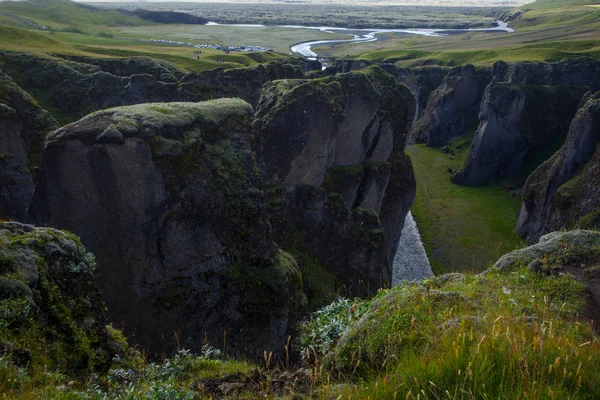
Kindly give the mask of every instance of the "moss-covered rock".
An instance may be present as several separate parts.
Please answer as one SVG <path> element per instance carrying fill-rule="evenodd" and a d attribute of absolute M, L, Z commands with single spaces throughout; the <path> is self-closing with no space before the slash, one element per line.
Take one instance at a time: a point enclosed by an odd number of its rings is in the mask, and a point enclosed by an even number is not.
<path fill-rule="evenodd" d="M 239 97 L 254 105 L 258 103 L 263 84 L 273 79 L 298 78 L 303 76 L 301 66 L 271 62 L 254 67 L 227 70 L 219 69 L 197 73 L 189 73 L 163 61 L 159 61 L 144 57 L 95 59 L 86 57 L 44 58 L 24 53 L 1 51 L 0 66 L 28 92 L 36 97 L 45 108 L 61 123 L 70 123 L 92 112 L 111 107 L 156 102 L 173 102 L 177 101 L 194 102 L 229 97 Z"/>
<path fill-rule="evenodd" d="M 565 144 L 555 155 L 535 170 L 527 180 L 522 192 L 523 202 L 517 223 L 517 229 L 520 235 L 530 242 L 536 242 L 542 234 L 563 228 L 594 228 L 600 226 L 600 149 L 600 91 L 594 95 L 587 96 L 571 125 Z"/>
<path fill-rule="evenodd" d="M 17 223 L 0 223 L 0 351 L 22 367 L 28 366 L 35 369 L 48 369 L 82 376 L 107 369 L 115 352 L 110 344 L 107 332 L 104 305 L 94 279 L 96 264 L 93 255 L 86 250 L 75 235 L 49 228 L 37 228 Z"/>
<path fill-rule="evenodd" d="M 96 254 L 98 262 L 98 281 L 113 321 L 124 326 L 125 333 L 148 350 L 155 352 L 168 351 L 175 346 L 175 335 L 183 347 L 201 349 L 206 336 L 220 346 L 226 331 L 226 346 L 232 350 L 259 355 L 265 350 L 281 351 L 288 335 L 288 324 L 292 314 L 304 304 L 299 270 L 292 259 L 276 247 L 268 221 L 264 181 L 250 148 L 252 107 L 241 99 L 220 99 L 201 103 L 155 103 L 116 108 L 94 113 L 49 135 L 44 152 L 40 181 L 34 196 L 33 216 L 38 223 L 66 228 L 80 235 L 83 242 Z"/>

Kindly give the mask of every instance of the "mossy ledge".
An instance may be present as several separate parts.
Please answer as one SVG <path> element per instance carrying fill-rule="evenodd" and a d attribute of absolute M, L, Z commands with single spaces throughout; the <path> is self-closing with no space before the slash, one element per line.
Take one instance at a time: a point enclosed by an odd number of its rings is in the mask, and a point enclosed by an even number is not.
<path fill-rule="evenodd" d="M 95 262 L 94 256 L 85 249 L 78 237 L 69 233 L 49 228 L 37 228 L 19 223 L 3 222 L 0 226 L 0 353 L 11 358 L 14 364 L 39 372 L 45 369 L 81 376 L 94 372 L 106 371 L 116 351 L 111 344 L 106 326 L 105 308 L 94 280 Z"/>

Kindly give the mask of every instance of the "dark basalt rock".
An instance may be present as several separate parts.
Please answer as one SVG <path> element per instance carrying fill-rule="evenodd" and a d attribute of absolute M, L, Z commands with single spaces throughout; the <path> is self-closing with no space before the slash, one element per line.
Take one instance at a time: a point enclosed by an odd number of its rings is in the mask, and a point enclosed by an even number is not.
<path fill-rule="evenodd" d="M 0 69 L 0 217 L 23 221 L 33 193 L 34 185 L 33 169 L 39 165 L 39 160 L 44 139 L 46 133 L 57 128 L 57 124 L 48 113 L 39 107 L 33 98 L 26 93 L 8 76 Z"/>
<path fill-rule="evenodd" d="M 79 235 L 86 246 L 97 255 L 98 280 L 112 320 L 122 326 L 129 337 L 151 352 L 169 351 L 175 346 L 174 333 L 182 347 L 200 350 L 206 337 L 221 345 L 225 330 L 228 349 L 250 355 L 261 355 L 264 350 L 281 351 L 288 336 L 288 324 L 293 313 L 303 305 L 302 278 L 295 260 L 275 245 L 268 221 L 263 177 L 250 148 L 252 106 L 238 99 L 222 99 L 200 103 L 148 104 L 110 109 L 92 114 L 49 135 L 44 151 L 41 174 L 34 197 L 32 216 L 36 222 L 67 229 Z"/>
<path fill-rule="evenodd" d="M 41 58 L 29 54 L 1 51 L 0 66 L 22 86 L 29 93 L 39 98 L 58 120 L 64 123 L 72 122 L 92 112 L 112 107 L 157 102 L 173 102 L 177 101 L 194 102 L 227 97 L 240 97 L 255 106 L 258 102 L 262 87 L 266 82 L 276 79 L 303 78 L 302 65 L 294 65 L 272 62 L 249 68 L 240 68 L 228 70 L 218 69 L 196 73 L 188 73 L 165 62 L 156 61 L 145 57 L 138 57 L 123 59 L 91 59 L 83 57 L 70 57 L 66 60 Z"/>
<path fill-rule="evenodd" d="M 490 71 L 486 69 L 476 69 L 473 65 L 468 64 L 463 66 L 454 68 L 447 74 L 442 83 L 428 98 L 427 105 L 420 119 L 416 123 L 410 135 L 419 142 L 425 143 L 429 146 L 438 146 L 446 144 L 453 138 L 464 133 L 471 121 L 476 120 L 485 85 L 490 80 Z"/>
<path fill-rule="evenodd" d="M 551 158 L 539 167 L 529 176 L 522 192 L 523 202 L 517 223 L 517 232 L 531 243 L 536 242 L 543 234 L 564 228 L 594 228 L 600 225 L 600 152 L 597 147 L 600 142 L 600 91 L 594 95 L 586 96 L 584 103 L 573 120 L 565 143 L 561 149 Z"/>
<path fill-rule="evenodd" d="M 27 224 L 0 222 L 0 311 L 0 354 L 19 366 L 58 371 L 84 377 L 93 372 L 105 371 L 110 365 L 111 360 L 115 353 L 107 329 L 103 303 L 94 280 L 94 256 L 87 252 L 77 237 L 68 233 L 48 228 L 36 228 Z"/>
<path fill-rule="evenodd" d="M 436 66 L 420 66 L 409 68 L 399 68 L 388 72 L 396 76 L 398 82 L 403 84 L 410 88 L 416 99 L 416 106 L 414 122 L 416 122 L 422 115 L 427 106 L 430 96 L 442 83 L 445 77 L 448 73 L 448 68 Z"/>
<path fill-rule="evenodd" d="M 350 294 L 364 294 L 363 287 L 371 291 L 389 283 L 391 267 L 405 216 L 412 204 L 415 193 L 415 183 L 410 160 L 404 154 L 404 148 L 414 109 L 414 99 L 407 88 L 397 84 L 394 78 L 377 67 L 373 66 L 356 72 L 310 80 L 291 80 L 275 81 L 266 85 L 256 114 L 255 125 L 258 132 L 258 153 L 266 174 L 288 189 L 285 214 L 289 223 L 281 225 L 274 224 L 280 244 L 284 249 L 292 246 L 286 239 L 285 231 L 298 230 L 304 238 L 304 244 L 309 254 L 335 273 Z M 359 232 L 366 238 L 363 243 L 350 238 Z M 334 214 L 328 214 L 332 207 L 336 210 Z"/>
<path fill-rule="evenodd" d="M 501 178 L 509 177 L 540 158 L 547 159 L 565 139 L 570 123 L 576 112 L 582 96 L 588 91 L 600 89 L 600 61 L 588 59 L 565 60 L 558 63 L 525 63 L 510 65 L 500 62 L 494 65 L 494 78 L 485 91 L 479 114 L 480 124 L 473 141 L 470 153 L 462 170 L 453 176 L 453 182 L 466 185 L 476 185 L 489 183 Z"/>

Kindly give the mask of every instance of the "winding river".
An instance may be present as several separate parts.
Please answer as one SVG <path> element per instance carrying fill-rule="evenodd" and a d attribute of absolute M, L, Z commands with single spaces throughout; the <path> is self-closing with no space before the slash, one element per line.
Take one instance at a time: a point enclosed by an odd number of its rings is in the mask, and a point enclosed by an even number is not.
<path fill-rule="evenodd" d="M 328 44 L 378 41 L 376 34 L 387 33 L 402 33 L 426 36 L 446 36 L 452 34 L 468 32 L 506 32 L 511 33 L 515 30 L 507 26 L 507 23 L 500 21 L 496 21 L 497 26 L 490 28 L 468 29 L 373 29 L 354 29 L 346 28 L 324 27 L 285 26 L 283 27 L 296 28 L 317 29 L 329 33 L 347 33 L 353 37 L 352 39 L 340 40 L 324 40 L 300 43 L 291 47 L 292 52 L 311 58 L 315 58 L 319 56 L 312 50 L 313 46 Z"/>

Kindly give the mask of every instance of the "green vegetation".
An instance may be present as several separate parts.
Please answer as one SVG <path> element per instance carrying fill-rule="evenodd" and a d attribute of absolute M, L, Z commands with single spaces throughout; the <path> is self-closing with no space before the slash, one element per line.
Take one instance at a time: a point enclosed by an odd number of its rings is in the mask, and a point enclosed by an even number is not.
<path fill-rule="evenodd" d="M 0 13 L 13 15 L 31 22 L 30 24 L 26 22 L 13 18 L 13 22 L 20 22 L 25 25 L 33 25 L 31 23 L 56 29 L 72 28 L 116 26 L 127 25 L 140 25 L 147 24 L 147 22 L 138 17 L 126 15 L 116 10 L 107 10 L 73 2 L 69 0 L 29 0 L 18 2 L 14 1 L 0 2 Z"/>
<path fill-rule="evenodd" d="M 200 355 L 192 355 L 188 350 L 181 350 L 173 357 L 164 359 L 159 362 L 147 360 L 134 351 L 130 357 L 116 360 L 111 369 L 101 376 L 96 375 L 87 380 L 72 380 L 69 376 L 54 372 L 46 371 L 32 372 L 26 368 L 18 368 L 11 364 L 6 358 L 0 357 L 0 399 L 49 399 L 58 400 L 91 399 L 95 400 L 108 399 L 186 400 L 199 399 L 208 399 L 212 397 L 209 393 L 205 395 L 202 390 L 202 382 L 218 381 L 224 377 L 249 375 L 254 371 L 259 371 L 255 365 L 244 361 L 224 360 L 219 350 L 206 345 Z M 242 398 L 252 398 L 250 395 Z M 117 331 L 123 340 L 122 335 Z"/>
<path fill-rule="evenodd" d="M 523 245 L 515 230 L 517 216 L 521 203 L 519 192 L 506 190 L 497 185 L 478 187 L 469 187 L 456 185 L 450 182 L 449 168 L 454 171 L 461 168 L 468 153 L 473 133 L 472 129 L 470 134 L 454 139 L 447 148 L 456 155 L 442 153 L 439 148 L 430 148 L 423 145 L 410 145 L 407 149 L 407 153 L 411 158 L 417 180 L 417 195 L 412 211 L 420 229 L 425 248 L 436 273 L 447 271 L 466 271 L 479 272 L 486 268 L 500 256 Z"/>
<path fill-rule="evenodd" d="M 590 323 L 585 318 L 585 286 L 571 275 L 552 273 L 553 268 L 576 264 L 583 274 L 582 259 L 591 271 L 598 263 L 598 234 L 567 234 L 552 241 L 555 247 L 537 250 L 520 254 L 500 268 L 475 276 L 453 274 L 431 278 L 421 283 L 406 284 L 382 291 L 373 299 L 367 302 L 340 301 L 320 310 L 303 326 L 300 344 L 311 356 L 312 362 L 327 371 L 329 385 L 324 386 L 325 398 L 362 399 L 525 399 L 529 398 L 544 399 L 564 398 L 593 399 L 600 397 L 600 389 L 596 383 L 600 368 L 600 363 L 594 355 L 600 348 L 600 342 Z M 535 270 L 527 266 L 532 260 L 541 266 Z"/>
<path fill-rule="evenodd" d="M 565 59 L 586 57 L 595 58 L 600 58 L 600 40 L 579 40 L 566 42 L 547 42 L 524 46 L 511 46 L 489 49 L 428 51 L 409 49 L 389 49 L 385 47 L 381 50 L 374 51 L 361 54 L 358 58 L 366 61 L 394 63 L 399 67 L 405 67 L 435 64 L 445 66 L 452 66 L 470 63 L 476 65 L 490 65 L 497 61 L 515 62 L 528 61 L 551 62 Z M 332 54 L 337 55 L 346 49 L 335 50 L 325 45 L 314 49 L 319 54 Z"/>
<path fill-rule="evenodd" d="M 600 9 L 589 0 L 539 0 L 515 10 L 508 25 L 516 29 L 515 33 L 474 32 L 438 37 L 427 37 L 405 34 L 380 34 L 377 42 L 326 45 L 314 48 L 317 53 L 327 57 L 362 58 L 375 61 L 390 60 L 409 60 L 401 65 L 426 64 L 458 65 L 465 62 L 484 64 L 488 64 L 501 59 L 505 61 L 555 61 L 565 58 L 584 56 L 598 58 L 599 54 L 600 26 Z M 593 46 L 584 48 L 578 45 L 572 46 L 572 40 L 588 44 L 593 41 Z"/>

